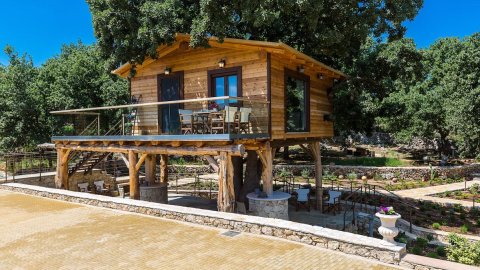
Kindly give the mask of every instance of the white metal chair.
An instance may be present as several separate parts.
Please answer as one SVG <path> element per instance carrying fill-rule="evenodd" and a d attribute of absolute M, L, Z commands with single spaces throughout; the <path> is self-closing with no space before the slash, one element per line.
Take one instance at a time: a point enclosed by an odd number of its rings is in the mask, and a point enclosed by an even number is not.
<path fill-rule="evenodd" d="M 296 206 L 296 211 L 298 211 L 301 205 L 302 205 L 306 206 L 308 211 L 310 211 L 310 189 L 306 188 L 299 188 L 294 191 L 292 195 L 293 195 L 295 200 Z"/>
<path fill-rule="evenodd" d="M 341 191 L 329 190 L 329 199 L 326 201 L 324 201 L 324 205 L 328 207 L 329 209 L 334 211 L 334 215 L 336 214 L 336 210 L 340 211 L 339 206 L 340 208 L 340 200 L 342 193 Z"/>
<path fill-rule="evenodd" d="M 81 183 L 77 184 L 77 185 L 80 192 L 89 192 L 88 187 L 89 187 L 89 183 Z"/>
<path fill-rule="evenodd" d="M 97 180 L 99 181 L 94 181 L 94 184 L 96 189 L 96 193 L 99 194 L 107 194 L 109 190 L 105 185 L 105 182 L 102 180 Z"/>

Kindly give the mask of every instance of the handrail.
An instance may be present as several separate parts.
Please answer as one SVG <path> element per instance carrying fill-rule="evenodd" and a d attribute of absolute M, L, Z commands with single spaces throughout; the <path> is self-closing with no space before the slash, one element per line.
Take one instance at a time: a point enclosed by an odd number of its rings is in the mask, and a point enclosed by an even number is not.
<path fill-rule="evenodd" d="M 88 112 L 92 111 L 107 110 L 113 109 L 132 108 L 145 107 L 150 106 L 167 105 L 176 104 L 193 103 L 209 101 L 228 100 L 246 101 L 250 101 L 260 103 L 269 104 L 270 102 L 266 100 L 255 99 L 251 99 L 243 97 L 222 96 L 220 97 L 200 98 L 168 101 L 154 102 L 134 104 L 119 105 L 115 106 L 97 107 L 88 108 L 74 109 L 58 111 L 51 111 L 50 114 L 72 114 Z"/>

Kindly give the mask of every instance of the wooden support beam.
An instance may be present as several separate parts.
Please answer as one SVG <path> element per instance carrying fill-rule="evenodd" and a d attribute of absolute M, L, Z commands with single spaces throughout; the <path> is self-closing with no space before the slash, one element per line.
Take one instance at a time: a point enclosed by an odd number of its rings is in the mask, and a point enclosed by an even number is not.
<path fill-rule="evenodd" d="M 207 155 L 206 157 L 205 155 L 205 158 L 216 173 L 218 173 L 219 169 L 219 166 L 217 162 L 214 158 L 215 157 Z"/>
<path fill-rule="evenodd" d="M 128 168 L 130 166 L 129 163 L 128 158 L 124 153 L 120 153 L 120 156 Z"/>
<path fill-rule="evenodd" d="M 323 188 L 322 173 L 321 152 L 321 147 L 320 142 L 310 143 L 310 148 L 312 152 L 315 162 L 315 179 L 316 193 L 317 209 L 319 209 L 322 213 L 323 211 Z"/>
<path fill-rule="evenodd" d="M 160 155 L 160 183 L 168 183 L 168 155 Z"/>
<path fill-rule="evenodd" d="M 80 145 L 76 146 L 72 145 L 61 145 L 60 148 L 63 149 L 71 149 L 75 151 L 109 152 L 120 153 L 128 153 L 132 151 L 136 153 L 159 154 L 176 155 L 210 155 L 214 156 L 219 155 L 220 152 L 226 152 L 234 156 L 243 156 L 245 152 L 245 147 L 242 145 L 209 146 L 202 147 L 186 146 L 181 147 L 161 146 L 131 146 L 133 145 L 116 146 L 112 145 L 108 146 L 99 145 L 93 146 L 88 146 Z"/>
<path fill-rule="evenodd" d="M 138 199 L 140 198 L 139 189 L 139 180 L 138 171 L 134 168 L 137 163 L 137 159 L 138 159 L 137 155 L 134 151 L 130 151 L 128 152 L 129 162 L 129 174 L 130 194 L 130 198 L 133 199 Z"/>
<path fill-rule="evenodd" d="M 57 165 L 55 179 L 55 186 L 58 188 L 63 188 L 68 190 L 69 189 L 68 184 L 68 158 L 71 151 L 72 150 L 69 150 L 57 148 Z"/>
<path fill-rule="evenodd" d="M 147 182 L 151 185 L 155 184 L 156 176 L 156 155 L 148 155 L 145 160 L 145 178 Z"/>
<path fill-rule="evenodd" d="M 234 212 L 235 197 L 233 179 L 233 169 L 232 156 L 225 152 L 220 153 L 219 166 L 219 187 L 217 204 L 218 208 L 218 211 L 225 212 Z"/>
<path fill-rule="evenodd" d="M 143 153 L 138 161 L 135 166 L 135 171 L 138 173 L 142 165 L 146 158 L 147 158 L 148 154 L 144 153 Z"/>
<path fill-rule="evenodd" d="M 271 148 L 270 144 L 271 143 L 267 141 L 265 144 L 265 148 L 261 151 L 257 151 L 257 153 L 261 161 L 263 166 L 262 175 L 263 187 L 263 191 L 270 197 L 273 193 L 273 158 L 275 154 L 275 148 Z"/>

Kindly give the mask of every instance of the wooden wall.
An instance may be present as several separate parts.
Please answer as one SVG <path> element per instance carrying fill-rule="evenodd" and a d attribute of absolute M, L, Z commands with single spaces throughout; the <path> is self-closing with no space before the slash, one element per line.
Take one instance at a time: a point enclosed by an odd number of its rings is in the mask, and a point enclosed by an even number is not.
<path fill-rule="evenodd" d="M 331 114 L 333 110 L 332 104 L 327 95 L 327 89 L 331 88 L 333 84 L 333 79 L 326 77 L 323 80 L 317 79 L 317 73 L 306 65 L 304 74 L 310 77 L 310 132 L 290 133 L 285 133 L 285 101 L 284 103 L 285 93 L 284 85 L 285 77 L 284 72 L 286 68 L 295 71 L 300 64 L 279 55 L 271 54 L 271 101 L 272 107 L 271 111 L 272 119 L 272 139 L 306 138 L 315 137 L 333 137 L 333 122 L 323 120 L 324 114 Z"/>
<path fill-rule="evenodd" d="M 267 54 L 261 51 L 243 50 L 237 50 L 221 48 L 200 48 L 198 49 L 181 49 L 162 58 L 144 67 L 137 70 L 136 76 L 132 79 L 132 95 L 142 95 L 142 103 L 158 101 L 157 86 L 157 75 L 164 73 L 165 67 L 170 67 L 173 72 L 184 71 L 184 99 L 191 99 L 208 97 L 208 78 L 207 71 L 212 70 L 219 69 L 218 64 L 219 60 L 226 59 L 226 68 L 240 66 L 242 66 L 242 91 L 244 97 L 250 97 L 267 101 Z M 139 127 L 143 130 L 148 130 L 148 134 L 156 134 L 158 129 L 157 108 L 139 110 L 140 122 Z M 255 106 L 259 106 L 263 109 L 264 119 L 269 114 L 265 104 L 251 103 Z M 185 109 L 198 109 L 202 108 L 202 104 L 185 105 Z M 268 127 L 267 123 L 259 123 L 264 130 Z M 253 110 L 259 111 L 259 107 Z"/>
<path fill-rule="evenodd" d="M 157 74 L 163 74 L 166 67 L 170 67 L 173 72 L 184 71 L 184 99 L 191 99 L 208 97 L 208 77 L 207 72 L 218 68 L 218 60 L 226 59 L 226 68 L 242 66 L 242 87 L 243 97 L 250 97 L 267 101 L 267 53 L 260 50 L 247 50 L 219 48 L 180 49 L 144 67 L 138 69 L 136 75 L 132 80 L 132 95 L 142 95 L 141 103 L 158 101 L 157 86 Z M 315 137 L 333 137 L 333 123 L 323 120 L 324 114 L 332 114 L 332 103 L 327 97 L 327 90 L 333 86 L 333 79 L 326 77 L 322 80 L 317 79 L 317 74 L 306 66 L 304 74 L 310 76 L 311 111 L 310 116 L 310 132 L 300 133 L 285 133 L 284 92 L 284 73 L 285 67 L 295 71 L 299 64 L 283 55 L 271 54 L 270 58 L 271 90 L 271 105 L 272 139 L 306 138 Z M 143 134 L 157 134 L 158 129 L 157 108 L 149 108 L 139 110 L 140 120 L 139 128 L 143 130 Z M 268 106 L 264 104 L 247 103 L 243 105 L 253 107 L 257 118 L 254 131 L 268 133 Z M 200 109 L 202 104 L 186 105 L 185 109 Z"/>

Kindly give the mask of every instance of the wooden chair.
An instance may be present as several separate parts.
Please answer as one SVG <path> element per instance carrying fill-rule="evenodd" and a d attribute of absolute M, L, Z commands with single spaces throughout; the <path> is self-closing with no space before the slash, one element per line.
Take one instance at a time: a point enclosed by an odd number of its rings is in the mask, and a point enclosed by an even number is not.
<path fill-rule="evenodd" d="M 250 131 L 251 124 L 250 120 L 250 116 L 252 111 L 252 108 L 241 107 L 240 110 L 239 118 L 238 129 L 239 133 L 243 133 L 241 132 L 248 134 Z"/>
<path fill-rule="evenodd" d="M 341 191 L 330 190 L 328 191 L 329 195 L 329 199 L 326 201 L 324 201 L 324 206 L 327 207 L 327 211 L 329 211 L 333 210 L 334 215 L 336 215 L 336 211 L 340 211 L 340 200 L 342 193 Z"/>
<path fill-rule="evenodd" d="M 77 183 L 78 189 L 78 191 L 82 192 L 86 192 L 88 193 L 90 192 L 89 187 L 89 183 L 79 183 L 78 185 Z"/>
<path fill-rule="evenodd" d="M 224 112 L 213 112 L 209 114 L 209 118 L 210 132 L 213 134 L 224 133 L 225 127 L 225 116 Z"/>
<path fill-rule="evenodd" d="M 188 133 L 192 134 L 195 132 L 194 131 L 193 110 L 186 110 L 180 109 L 178 110 L 179 114 L 181 129 L 182 134 L 188 134 Z"/>
<path fill-rule="evenodd" d="M 300 189 L 296 189 L 292 194 L 292 198 L 293 197 L 296 209 L 297 212 L 301 206 L 305 206 L 310 213 L 310 189 L 308 188 L 298 188 Z"/>

